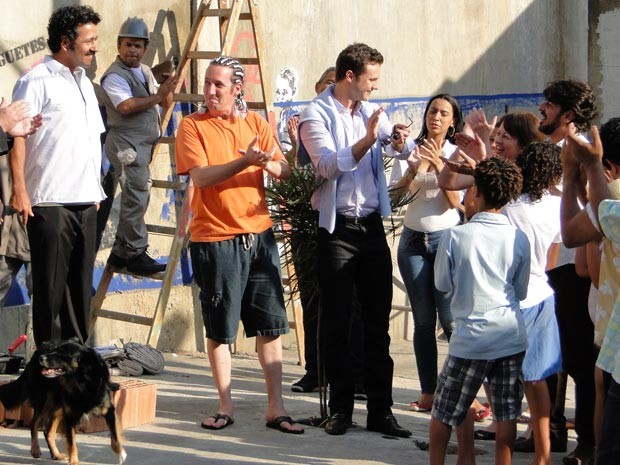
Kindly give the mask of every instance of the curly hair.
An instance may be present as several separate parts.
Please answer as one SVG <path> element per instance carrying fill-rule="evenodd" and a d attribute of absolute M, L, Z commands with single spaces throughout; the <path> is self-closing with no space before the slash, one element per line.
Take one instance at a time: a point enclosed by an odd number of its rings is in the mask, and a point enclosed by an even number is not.
<path fill-rule="evenodd" d="M 381 53 L 377 50 L 363 43 L 355 43 L 348 46 L 339 53 L 336 62 L 336 81 L 341 81 L 345 76 L 347 71 L 351 70 L 356 77 L 362 74 L 367 64 L 383 64 L 384 59 Z"/>
<path fill-rule="evenodd" d="M 544 139 L 545 135 L 538 130 L 539 120 L 537 116 L 530 112 L 522 111 L 518 112 L 508 113 L 502 117 L 502 124 L 506 132 L 511 136 L 517 139 L 518 146 L 522 148 L 535 141 L 540 141 Z"/>
<path fill-rule="evenodd" d="M 616 117 L 609 120 L 601 126 L 599 132 L 603 148 L 603 161 L 605 161 L 620 165 L 620 117 Z"/>
<path fill-rule="evenodd" d="M 562 168 L 560 156 L 561 151 L 560 147 L 553 143 L 548 141 L 532 142 L 524 148 L 518 156 L 516 160 L 516 164 L 521 170 L 523 178 L 522 194 L 527 194 L 531 201 L 536 201 L 542 198 L 543 194 L 551 187 L 559 183 L 562 175 Z"/>
<path fill-rule="evenodd" d="M 521 192 L 523 179 L 521 172 L 514 162 L 498 157 L 492 157 L 480 162 L 476 167 L 474 174 L 474 179 L 476 187 L 483 197 L 487 207 L 497 209 L 501 208 L 509 202 L 518 198 Z"/>
<path fill-rule="evenodd" d="M 415 141 L 417 145 L 421 144 L 428 134 L 428 129 L 426 125 L 426 118 L 430 107 L 433 102 L 438 99 L 442 99 L 446 101 L 451 105 L 453 112 L 454 128 L 454 132 L 452 136 L 446 135 L 446 139 L 455 144 L 454 135 L 463 130 L 464 122 L 461 108 L 456 99 L 451 94 L 442 93 L 431 97 L 426 106 L 423 117 L 421 130 Z"/>
<path fill-rule="evenodd" d="M 580 132 L 589 129 L 593 119 L 597 116 L 596 109 L 595 98 L 592 92 L 591 86 L 586 82 L 575 80 L 557 80 L 548 84 L 543 91 L 544 98 L 549 102 L 559 105 L 563 113 L 569 111 L 573 111 L 574 115 L 573 122 Z"/>
<path fill-rule="evenodd" d="M 52 14 L 49 20 L 48 27 L 48 33 L 49 37 L 47 43 L 52 53 L 57 53 L 61 47 L 62 38 L 66 37 L 72 44 L 78 36 L 77 29 L 80 25 L 91 23 L 97 25 L 101 20 L 100 15 L 93 10 L 91 6 L 75 5 L 57 8 Z"/>

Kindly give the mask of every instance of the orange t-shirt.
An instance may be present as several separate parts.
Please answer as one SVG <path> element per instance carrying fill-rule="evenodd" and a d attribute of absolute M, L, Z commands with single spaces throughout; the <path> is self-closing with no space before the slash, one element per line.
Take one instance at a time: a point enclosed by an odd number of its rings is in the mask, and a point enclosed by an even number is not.
<path fill-rule="evenodd" d="M 193 242 L 211 242 L 227 240 L 239 234 L 260 233 L 268 229 L 272 224 L 265 199 L 263 170 L 256 166 L 251 166 L 215 186 L 203 188 L 195 188 L 191 204 L 193 218 L 190 227 L 191 238 Z M 176 156 L 176 169 L 178 174 L 187 174 L 192 168 L 208 165 L 221 165 L 241 157 L 238 149 L 246 150 L 249 144 L 258 133 L 259 145 L 262 151 L 271 150 L 275 143 L 270 127 L 266 121 L 255 112 L 249 111 L 245 118 L 224 119 L 203 114 L 195 113 L 183 119 L 178 129 L 175 148 Z M 274 156 L 276 160 L 284 156 L 278 147 Z"/>

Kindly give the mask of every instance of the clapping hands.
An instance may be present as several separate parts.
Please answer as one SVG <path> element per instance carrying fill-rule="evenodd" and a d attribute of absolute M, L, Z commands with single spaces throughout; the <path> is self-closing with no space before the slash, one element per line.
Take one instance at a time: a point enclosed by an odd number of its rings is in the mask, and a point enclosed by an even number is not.
<path fill-rule="evenodd" d="M 25 137 L 35 133 L 42 124 L 43 116 L 39 114 L 33 117 L 29 117 L 30 106 L 27 101 L 20 100 L 7 104 L 4 98 L 0 99 L 0 127 L 12 137 Z"/>

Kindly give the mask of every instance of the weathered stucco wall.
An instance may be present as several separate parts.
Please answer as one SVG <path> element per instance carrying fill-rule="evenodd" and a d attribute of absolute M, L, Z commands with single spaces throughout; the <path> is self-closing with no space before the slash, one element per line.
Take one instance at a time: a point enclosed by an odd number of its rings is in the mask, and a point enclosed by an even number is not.
<path fill-rule="evenodd" d="M 589 13 L 590 23 L 589 40 L 590 66 L 589 79 L 596 91 L 598 97 L 599 119 L 602 124 L 610 118 L 620 116 L 620 66 L 620 49 L 618 45 L 620 38 L 620 0 L 615 0 L 589 1 L 590 9 Z"/>
<path fill-rule="evenodd" d="M 413 133 L 419 130 L 423 108 L 429 96 L 439 92 L 448 92 L 457 96 L 464 109 L 482 105 L 491 113 L 501 113 L 519 108 L 535 109 L 540 99 L 540 92 L 548 81 L 563 77 L 589 78 L 605 102 L 599 105 L 605 118 L 618 113 L 618 55 L 617 46 L 619 1 L 547 0 L 452 0 L 444 2 L 429 0 L 385 0 L 381 2 L 362 0 L 258 0 L 261 10 L 261 25 L 264 32 L 266 83 L 282 121 L 289 115 L 296 112 L 314 96 L 314 82 L 326 67 L 334 64 L 338 52 L 352 42 L 363 41 L 380 50 L 385 57 L 380 88 L 374 96 L 396 122 L 413 118 Z M 121 23 L 129 16 L 142 16 L 153 32 L 146 63 L 154 64 L 179 53 L 185 43 L 189 30 L 190 0 L 144 2 L 136 0 L 94 0 L 89 2 L 103 17 L 99 29 L 99 50 L 95 66 L 89 71 L 95 83 L 116 55 L 116 34 Z M 47 19 L 55 7 L 76 2 L 63 1 L 22 0 L 17 8 L 5 10 L 0 18 L 0 96 L 9 97 L 15 79 L 42 59 L 47 50 L 45 46 Z M 178 285 L 172 295 L 160 342 L 161 349 L 191 350 L 204 348 L 199 306 L 194 312 L 195 294 L 191 288 Z M 159 283 L 123 277 L 114 279 L 106 308 L 128 308 L 141 314 L 153 310 Z M 173 224 L 175 211 L 171 192 L 153 192 L 150 222 Z M 97 327 L 98 343 L 120 338 L 141 340 L 143 335 L 135 326 L 101 323 Z M 113 211 L 97 261 L 95 286 L 98 281 L 113 241 L 117 212 Z M 395 312 L 392 328 L 394 337 L 407 337 L 412 329 L 405 312 Z M 165 178 L 169 169 L 169 158 L 165 152 L 154 162 L 154 178 Z M 151 236 L 151 250 L 164 259 L 170 245 L 166 239 Z M 206 50 L 216 43 L 217 23 L 210 22 L 201 42 Z M 235 38 L 235 50 L 251 51 L 254 47 L 246 29 Z M 186 266 L 177 272 L 177 283 L 188 282 L 190 275 Z M 248 77 L 249 95 L 258 77 L 250 70 Z M 403 293 L 395 292 L 395 304 L 405 304 Z M 277 77 L 285 69 L 289 80 Z M 195 78 L 202 83 L 202 67 Z"/>

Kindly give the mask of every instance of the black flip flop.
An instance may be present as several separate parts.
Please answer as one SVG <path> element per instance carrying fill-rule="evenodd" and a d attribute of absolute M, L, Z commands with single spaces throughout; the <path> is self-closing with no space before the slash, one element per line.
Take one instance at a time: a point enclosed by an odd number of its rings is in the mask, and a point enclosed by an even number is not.
<path fill-rule="evenodd" d="M 223 413 L 216 413 L 216 414 L 206 418 L 211 418 L 215 420 L 214 424 L 219 420 L 224 420 L 225 424 L 219 427 L 212 425 L 208 425 L 203 422 L 201 423 L 201 427 L 205 429 L 212 430 L 220 430 L 225 428 L 230 425 L 234 424 L 234 420 L 228 415 Z"/>
<path fill-rule="evenodd" d="M 291 434 L 304 434 L 304 429 L 298 430 L 293 430 L 282 427 L 282 423 L 286 422 L 293 426 L 294 422 L 290 416 L 280 416 L 271 421 L 266 423 L 266 427 L 277 430 L 284 433 Z"/>

